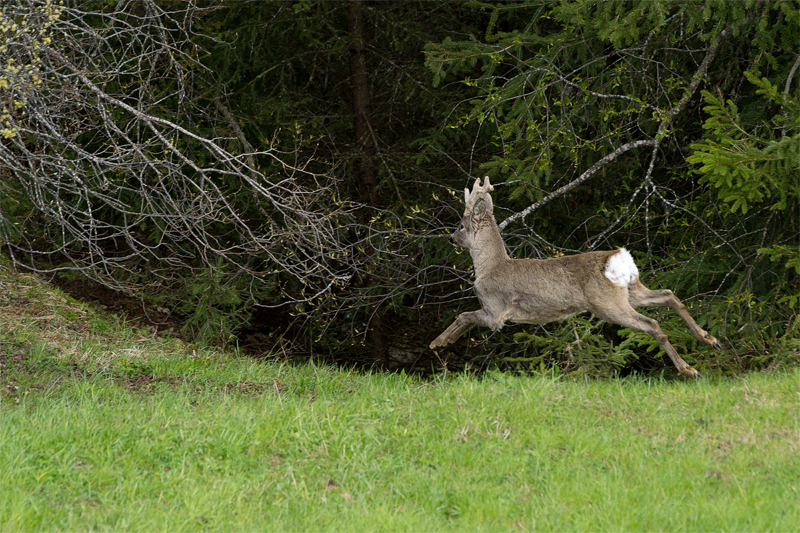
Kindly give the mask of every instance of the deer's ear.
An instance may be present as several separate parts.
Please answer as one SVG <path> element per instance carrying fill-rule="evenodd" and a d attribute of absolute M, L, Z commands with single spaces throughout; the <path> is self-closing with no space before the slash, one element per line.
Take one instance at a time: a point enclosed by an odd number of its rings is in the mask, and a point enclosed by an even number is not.
<path fill-rule="evenodd" d="M 472 212 L 472 220 L 478 221 L 482 219 L 486 213 L 486 203 L 485 199 L 481 198 L 475 202 Z"/>

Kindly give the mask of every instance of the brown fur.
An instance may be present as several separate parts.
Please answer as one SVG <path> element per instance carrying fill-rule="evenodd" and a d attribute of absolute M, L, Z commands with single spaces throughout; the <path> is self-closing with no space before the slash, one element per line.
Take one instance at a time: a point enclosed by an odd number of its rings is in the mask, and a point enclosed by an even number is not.
<path fill-rule="evenodd" d="M 452 343 L 472 325 L 482 325 L 498 330 L 507 322 L 526 323 L 545 323 L 563 319 L 580 312 L 589 311 L 606 321 L 648 333 L 656 339 L 681 373 L 691 377 L 700 377 L 700 373 L 689 365 L 677 354 L 656 321 L 638 313 L 634 308 L 642 306 L 668 306 L 677 312 L 698 339 L 714 348 L 721 349 L 719 342 L 696 324 L 682 303 L 668 290 L 650 291 L 637 278 L 626 287 L 615 285 L 604 274 L 607 261 L 619 251 L 601 251 L 541 260 L 535 259 L 511 259 L 508 255 L 492 212 L 491 185 L 487 177 L 482 188 L 478 178 L 471 193 L 465 189 L 465 214 L 451 241 L 470 250 L 475 270 L 475 291 L 481 305 L 481 310 L 463 313 L 429 345 L 433 349 Z"/>

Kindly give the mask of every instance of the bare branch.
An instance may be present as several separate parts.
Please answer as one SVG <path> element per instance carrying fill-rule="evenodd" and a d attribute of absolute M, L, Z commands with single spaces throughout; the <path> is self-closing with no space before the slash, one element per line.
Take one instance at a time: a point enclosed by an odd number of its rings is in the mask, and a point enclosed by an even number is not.
<path fill-rule="evenodd" d="M 717 42 L 708 49 L 703 61 L 693 76 L 691 81 L 677 105 L 662 114 L 662 118 L 655 138 L 650 140 L 633 141 L 618 148 L 598 161 L 576 179 L 546 196 L 541 200 L 531 205 L 525 209 L 506 218 L 499 226 L 501 230 L 511 223 L 526 216 L 552 200 L 561 196 L 574 189 L 589 179 L 599 170 L 613 161 L 622 154 L 632 149 L 644 146 L 653 146 L 653 156 L 650 161 L 645 177 L 645 183 L 649 180 L 655 161 L 655 154 L 662 141 L 666 136 L 672 119 L 676 116 L 685 108 L 691 97 L 705 76 L 709 66 L 716 54 L 717 47 L 726 34 L 727 30 L 722 32 Z"/>
<path fill-rule="evenodd" d="M 630 150 L 644 146 L 655 146 L 656 140 L 642 140 L 628 143 L 618 148 L 598 161 L 577 178 L 566 185 L 549 194 L 539 201 L 525 209 L 506 218 L 503 222 L 498 225 L 501 230 L 511 223 L 526 216 L 532 212 L 538 209 L 550 201 L 561 196 L 574 189 L 592 177 L 598 171 L 624 153 Z"/>
<path fill-rule="evenodd" d="M 107 286 L 133 292 L 146 285 L 180 292 L 200 269 L 250 278 L 258 286 L 278 295 L 277 303 L 312 301 L 344 283 L 360 268 L 362 241 L 352 237 L 354 205 L 339 201 L 333 179 L 306 171 L 306 163 L 286 162 L 294 153 L 282 153 L 273 145 L 259 152 L 253 149 L 229 111 L 221 105 L 200 110 L 217 128 L 226 124 L 245 150 L 236 154 L 222 147 L 230 138 L 198 130 L 186 103 L 203 68 L 190 53 L 197 49 L 190 39 L 194 5 L 173 14 L 154 2 L 119 4 L 113 12 L 91 14 L 32 0 L 21 0 L 6 10 L 7 16 L 25 20 L 25 25 L 6 24 L 8 65 L 22 65 L 2 73 L 12 82 L 0 90 L 0 102 L 17 101 L 14 112 L 8 112 L 8 131 L 0 145 L 1 188 L 21 205 L 30 205 L 30 213 L 18 222 L 0 219 L 4 241 L 9 243 L 13 261 L 38 271 L 77 270 Z M 161 104 L 170 100 L 179 103 L 178 109 Z M 135 81 L 136 91 L 125 90 Z M 46 233 L 46 243 L 36 239 Z"/>
<path fill-rule="evenodd" d="M 784 94 L 788 95 L 790 89 L 791 83 L 797 71 L 800 66 L 800 55 L 798 55 L 787 77 L 784 88 Z"/>

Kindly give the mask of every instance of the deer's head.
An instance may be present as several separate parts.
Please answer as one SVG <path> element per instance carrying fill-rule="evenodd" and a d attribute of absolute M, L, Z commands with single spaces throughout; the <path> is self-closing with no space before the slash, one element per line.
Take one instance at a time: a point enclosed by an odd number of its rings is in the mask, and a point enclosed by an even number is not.
<path fill-rule="evenodd" d="M 476 179 L 472 192 L 465 188 L 465 211 L 461 222 L 455 232 L 451 235 L 450 239 L 453 244 L 471 249 L 477 244 L 476 237 L 480 229 L 487 227 L 491 227 L 494 220 L 492 199 L 489 193 L 494 189 L 486 176 L 482 187 L 480 183 L 480 178 Z"/>

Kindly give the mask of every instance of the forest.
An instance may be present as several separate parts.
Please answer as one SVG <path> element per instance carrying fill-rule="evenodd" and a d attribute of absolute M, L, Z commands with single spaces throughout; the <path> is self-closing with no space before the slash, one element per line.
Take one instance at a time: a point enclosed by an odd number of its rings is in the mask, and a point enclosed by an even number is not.
<path fill-rule="evenodd" d="M 486 175 L 494 186 L 494 212 L 511 256 L 540 258 L 627 247 L 648 287 L 671 289 L 724 348 L 717 353 L 699 344 L 673 311 L 649 310 L 684 358 L 698 368 L 725 374 L 798 365 L 800 354 L 800 8 L 795 0 L 592 1 L 588 0 L 446 1 L 305 1 L 5 0 L 0 9 L 0 243 L 12 266 L 65 283 L 87 283 L 136 302 L 154 324 L 177 324 L 184 337 L 276 356 L 394 367 L 549 369 L 588 378 L 633 372 L 674 372 L 652 337 L 584 315 L 541 326 L 508 326 L 499 331 L 474 328 L 449 349 L 433 354 L 427 345 L 461 312 L 479 308 L 472 289 L 472 258 L 447 240 L 463 215 L 463 189 Z"/>

